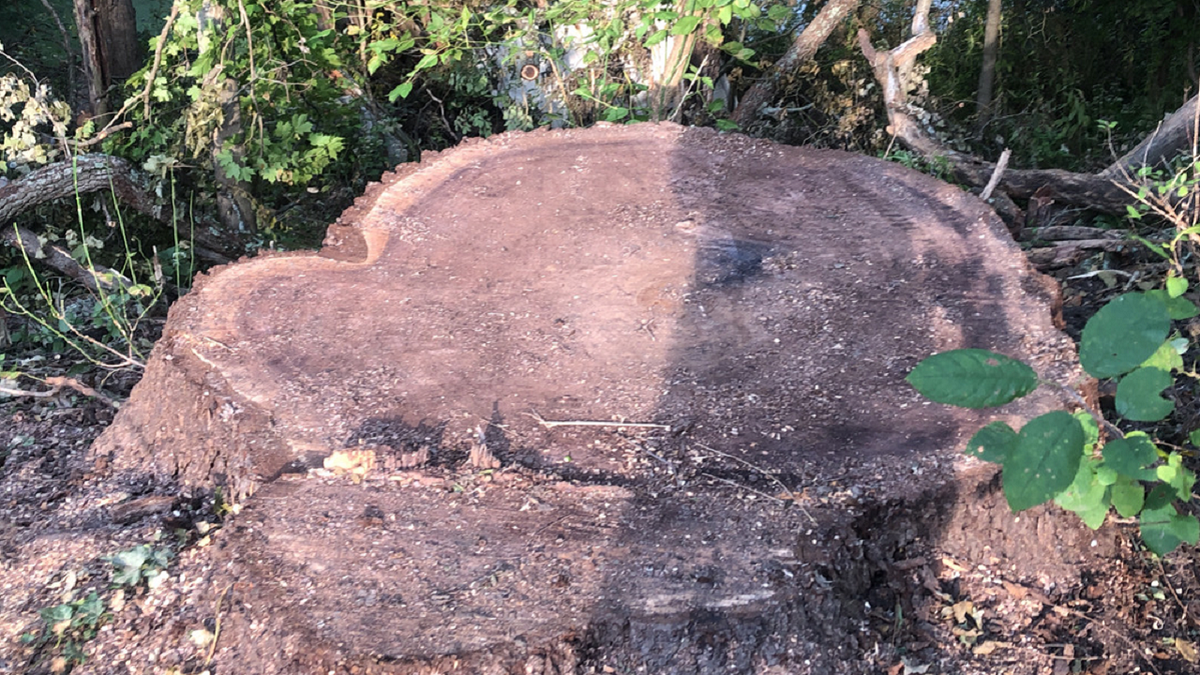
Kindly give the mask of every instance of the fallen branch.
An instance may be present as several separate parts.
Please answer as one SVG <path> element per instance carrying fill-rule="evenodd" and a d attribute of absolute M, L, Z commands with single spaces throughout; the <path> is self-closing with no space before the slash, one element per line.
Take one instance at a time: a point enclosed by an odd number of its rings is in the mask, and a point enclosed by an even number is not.
<path fill-rule="evenodd" d="M 150 193 L 137 178 L 133 167 L 126 160 L 103 154 L 88 154 L 47 165 L 0 187 L 0 223 L 9 223 L 22 212 L 53 200 L 112 188 L 121 202 L 159 221 L 166 220 L 166 212 L 161 205 L 156 204 Z"/>
<path fill-rule="evenodd" d="M 981 193 L 980 198 L 985 202 L 989 200 L 1004 173 L 1011 155 L 1011 149 L 1005 148 L 996 164 L 991 177 Z"/>
<path fill-rule="evenodd" d="M 16 397 L 49 398 L 55 396 L 65 387 L 76 391 L 86 396 L 94 398 L 114 408 L 118 408 L 119 404 L 112 398 L 107 395 L 72 378 L 66 377 L 47 377 L 43 381 L 52 387 L 47 390 L 27 390 L 0 386 L 0 394 Z"/>
<path fill-rule="evenodd" d="M 535 411 L 533 413 L 523 413 L 538 422 L 543 428 L 550 429 L 563 426 L 587 426 L 610 427 L 651 428 L 666 430 L 672 429 L 669 425 L 650 423 L 613 422 L 581 420 L 557 421 L 547 420 Z"/>
<path fill-rule="evenodd" d="M 1036 267 L 1040 269 L 1046 269 L 1067 266 L 1078 263 L 1085 257 L 1095 251 L 1116 252 L 1131 251 L 1136 243 L 1118 239 L 1060 241 L 1050 247 L 1034 249 L 1027 253 L 1028 260 Z"/>
<path fill-rule="evenodd" d="M 92 269 L 86 268 L 77 261 L 63 248 L 43 242 L 31 231 L 14 224 L 11 229 L 6 228 L 0 231 L 0 240 L 20 250 L 27 260 L 37 260 L 51 268 L 73 279 L 93 292 L 103 289 L 108 290 L 119 287 L 126 288 L 133 282 L 116 271 L 100 265 L 92 265 Z"/>

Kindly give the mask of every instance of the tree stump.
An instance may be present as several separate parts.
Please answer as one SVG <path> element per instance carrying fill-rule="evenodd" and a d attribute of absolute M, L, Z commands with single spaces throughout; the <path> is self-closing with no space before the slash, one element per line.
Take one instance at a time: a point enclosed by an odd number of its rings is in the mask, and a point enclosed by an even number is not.
<path fill-rule="evenodd" d="M 1049 579 L 1068 575 L 1091 533 L 1031 513 L 1018 524 L 998 505 L 994 473 L 959 452 L 967 437 L 993 416 L 926 403 L 902 380 L 914 364 L 936 350 L 979 346 L 1028 360 L 1047 378 L 1075 375 L 1073 347 L 1051 322 L 1056 293 L 1027 263 L 987 205 L 956 188 L 886 161 L 662 124 L 506 135 L 468 143 L 387 176 L 334 224 L 320 253 L 269 255 L 215 270 L 176 304 L 141 385 L 93 450 L 115 474 L 172 489 L 215 489 L 243 507 L 220 535 L 208 596 L 195 604 L 201 620 L 220 614 L 224 628 L 212 657 L 223 672 L 536 673 L 605 672 L 700 673 L 875 672 L 852 639 L 880 582 L 918 541 L 943 539 L 971 555 L 990 532 L 1005 531 L 987 552 L 993 561 L 1036 562 Z M 998 412 L 1014 423 L 1063 404 L 1054 396 L 1038 393 Z"/>

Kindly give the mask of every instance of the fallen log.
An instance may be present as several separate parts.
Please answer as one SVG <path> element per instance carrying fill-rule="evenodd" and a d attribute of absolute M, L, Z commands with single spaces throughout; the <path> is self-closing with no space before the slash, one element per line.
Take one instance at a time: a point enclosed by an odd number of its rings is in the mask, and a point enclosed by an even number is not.
<path fill-rule="evenodd" d="M 1037 193 L 1058 204 L 1076 206 L 1104 213 L 1125 215 L 1127 206 L 1138 203 L 1134 196 L 1138 187 L 1133 176 L 1140 166 L 1155 166 L 1195 141 L 1196 99 L 1193 98 L 1165 122 L 1158 132 L 1100 174 L 1077 173 L 1058 169 L 1006 170 L 1000 178 L 999 189 L 1015 199 L 1029 199 Z M 888 119 L 888 132 L 906 146 L 930 159 L 943 158 L 949 163 L 954 180 L 971 186 L 984 187 L 995 173 L 996 165 L 950 149 L 933 137 L 919 121 L 919 108 L 910 101 L 902 82 L 901 72 L 911 67 L 917 56 L 935 45 L 937 39 L 928 22 L 929 3 L 918 3 L 913 23 L 913 36 L 894 49 L 880 52 L 875 49 L 866 30 L 861 28 L 857 34 L 860 50 L 870 65 L 882 90 Z"/>

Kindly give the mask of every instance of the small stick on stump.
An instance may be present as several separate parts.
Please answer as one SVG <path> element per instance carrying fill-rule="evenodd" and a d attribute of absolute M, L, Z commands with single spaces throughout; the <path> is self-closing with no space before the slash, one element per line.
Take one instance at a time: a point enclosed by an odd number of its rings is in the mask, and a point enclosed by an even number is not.
<path fill-rule="evenodd" d="M 989 200 L 993 192 L 999 183 L 1011 155 L 1011 150 L 1006 148 L 1002 153 L 987 184 L 981 193 L 980 198 L 985 202 Z"/>

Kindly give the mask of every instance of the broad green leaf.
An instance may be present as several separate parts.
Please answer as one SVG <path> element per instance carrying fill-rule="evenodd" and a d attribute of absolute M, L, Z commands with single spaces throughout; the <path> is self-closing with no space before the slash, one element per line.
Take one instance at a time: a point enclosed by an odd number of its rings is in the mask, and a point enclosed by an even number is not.
<path fill-rule="evenodd" d="M 1183 361 L 1181 356 L 1175 347 L 1172 340 L 1163 343 L 1155 353 L 1140 366 L 1143 368 L 1155 368 L 1169 372 L 1175 371 L 1183 369 Z"/>
<path fill-rule="evenodd" d="M 1156 447 L 1147 435 L 1142 432 L 1132 432 L 1122 439 L 1118 438 L 1108 441 L 1103 448 L 1102 453 L 1104 461 L 1107 465 L 1121 474 L 1137 480 L 1155 480 L 1155 471 L 1143 468 L 1157 461 L 1158 455 Z"/>
<path fill-rule="evenodd" d="M 413 82 L 409 81 L 401 84 L 396 87 L 389 93 L 388 97 L 389 101 L 394 103 L 399 98 L 406 98 L 410 94 L 413 87 Z"/>
<path fill-rule="evenodd" d="M 413 71 L 418 71 L 434 67 L 438 64 L 439 58 L 438 54 L 436 53 L 426 53 L 419 62 L 414 66 Z"/>
<path fill-rule="evenodd" d="M 78 622 L 82 622 L 93 625 L 97 623 L 105 610 L 105 601 L 95 592 L 91 592 L 84 600 L 80 602 L 75 619 Z"/>
<path fill-rule="evenodd" d="M 1121 474 L 1105 464 L 1100 464 L 1096 469 L 1096 478 L 1099 483 L 1105 486 L 1110 486 L 1114 484 L 1121 478 Z"/>
<path fill-rule="evenodd" d="M 1084 432 L 1084 454 L 1090 454 L 1099 440 L 1099 428 L 1098 424 L 1093 416 L 1087 412 L 1083 411 L 1076 411 L 1073 415 L 1079 422 Z"/>
<path fill-rule="evenodd" d="M 791 17 L 793 9 L 783 4 L 777 4 L 769 7 L 767 15 L 772 20 L 777 23 L 782 23 Z"/>
<path fill-rule="evenodd" d="M 45 623 L 52 625 L 63 621 L 67 621 L 71 619 L 75 610 L 71 604 L 64 603 L 51 607 L 39 610 L 39 615 Z"/>
<path fill-rule="evenodd" d="M 1182 501 L 1189 501 L 1196 478 L 1194 473 L 1182 464 L 1182 456 L 1178 453 L 1172 452 L 1167 459 L 1167 463 L 1156 468 L 1156 474 L 1159 479 L 1175 491 L 1175 496 Z"/>
<path fill-rule="evenodd" d="M 1111 487 L 1111 501 L 1120 516 L 1128 518 L 1137 515 L 1143 507 L 1145 499 L 1145 490 L 1142 485 L 1125 479 L 1118 482 Z"/>
<path fill-rule="evenodd" d="M 1166 289 L 1171 298 L 1177 298 L 1183 294 L 1188 288 L 1189 283 L 1186 278 L 1172 276 L 1167 278 L 1166 283 Z"/>
<path fill-rule="evenodd" d="M 936 402 L 971 408 L 982 408 L 1003 405 L 1034 391 L 1038 383 L 1037 375 L 1028 365 L 1005 356 L 981 349 L 961 349 L 936 354 L 919 363 L 905 379 L 924 396 Z"/>
<path fill-rule="evenodd" d="M 1097 462 L 1089 457 L 1081 461 L 1075 479 L 1067 489 L 1057 495 L 1054 500 L 1060 507 L 1074 512 L 1092 529 L 1096 529 L 1103 523 L 1108 511 L 1109 503 L 1108 487 L 1097 479 Z"/>
<path fill-rule="evenodd" d="M 1161 289 L 1154 289 L 1156 290 L 1146 291 L 1146 295 L 1162 300 L 1167 308 L 1168 314 L 1172 320 L 1184 320 L 1200 315 L 1200 308 L 1197 308 L 1195 304 L 1183 297 L 1172 297 L 1169 292 Z"/>
<path fill-rule="evenodd" d="M 667 36 L 667 31 L 663 29 L 655 32 L 645 41 L 644 46 L 648 48 L 653 46 L 665 40 Z"/>
<path fill-rule="evenodd" d="M 1005 458 L 1003 472 L 1003 482 L 1005 495 L 1011 509 L 1018 512 L 1045 502 L 1064 490 L 1076 479 L 1082 457 L 1084 433 L 1078 421 L 1066 411 L 1055 411 L 1038 417 L 1026 424 L 1019 433 L 1016 443 Z"/>
<path fill-rule="evenodd" d="M 1103 525 L 1109 512 L 1108 495 L 1106 490 L 1103 503 L 1098 503 L 1090 508 L 1074 511 L 1079 518 L 1092 530 L 1097 530 Z"/>
<path fill-rule="evenodd" d="M 1180 515 L 1172 503 L 1156 508 L 1145 508 L 1140 514 L 1140 529 L 1143 541 L 1151 551 L 1160 556 L 1166 555 L 1184 542 L 1194 546 L 1200 538 L 1200 524 L 1193 515 Z"/>
<path fill-rule="evenodd" d="M 1189 432 L 1189 441 L 1195 446 L 1200 446 L 1200 429 L 1197 429 Z M 3 374 L 0 374 L 0 377 L 3 377 Z"/>
<path fill-rule="evenodd" d="M 1165 303 L 1161 299 L 1142 293 L 1128 293 L 1114 299 L 1101 308 L 1087 323 L 1082 333 L 1080 348 L 1080 362 L 1087 372 L 1096 378 L 1110 378 L 1132 370 L 1151 357 L 1168 336 L 1170 320 Z"/>
<path fill-rule="evenodd" d="M 1141 367 L 1123 377 L 1118 384 L 1114 405 L 1117 413 L 1129 420 L 1148 422 L 1161 420 L 1171 413 L 1174 408 L 1174 402 L 1163 398 L 1160 393 L 1174 381 L 1168 372 L 1157 368 Z"/>
<path fill-rule="evenodd" d="M 687 35 L 694 31 L 702 20 L 701 16 L 690 15 L 680 18 L 670 30 L 670 35 Z"/>
<path fill-rule="evenodd" d="M 969 441 L 965 453 L 985 461 L 1002 464 L 1005 458 L 1018 439 L 1018 434 L 1009 425 L 1002 421 L 995 421 L 978 430 Z"/>

